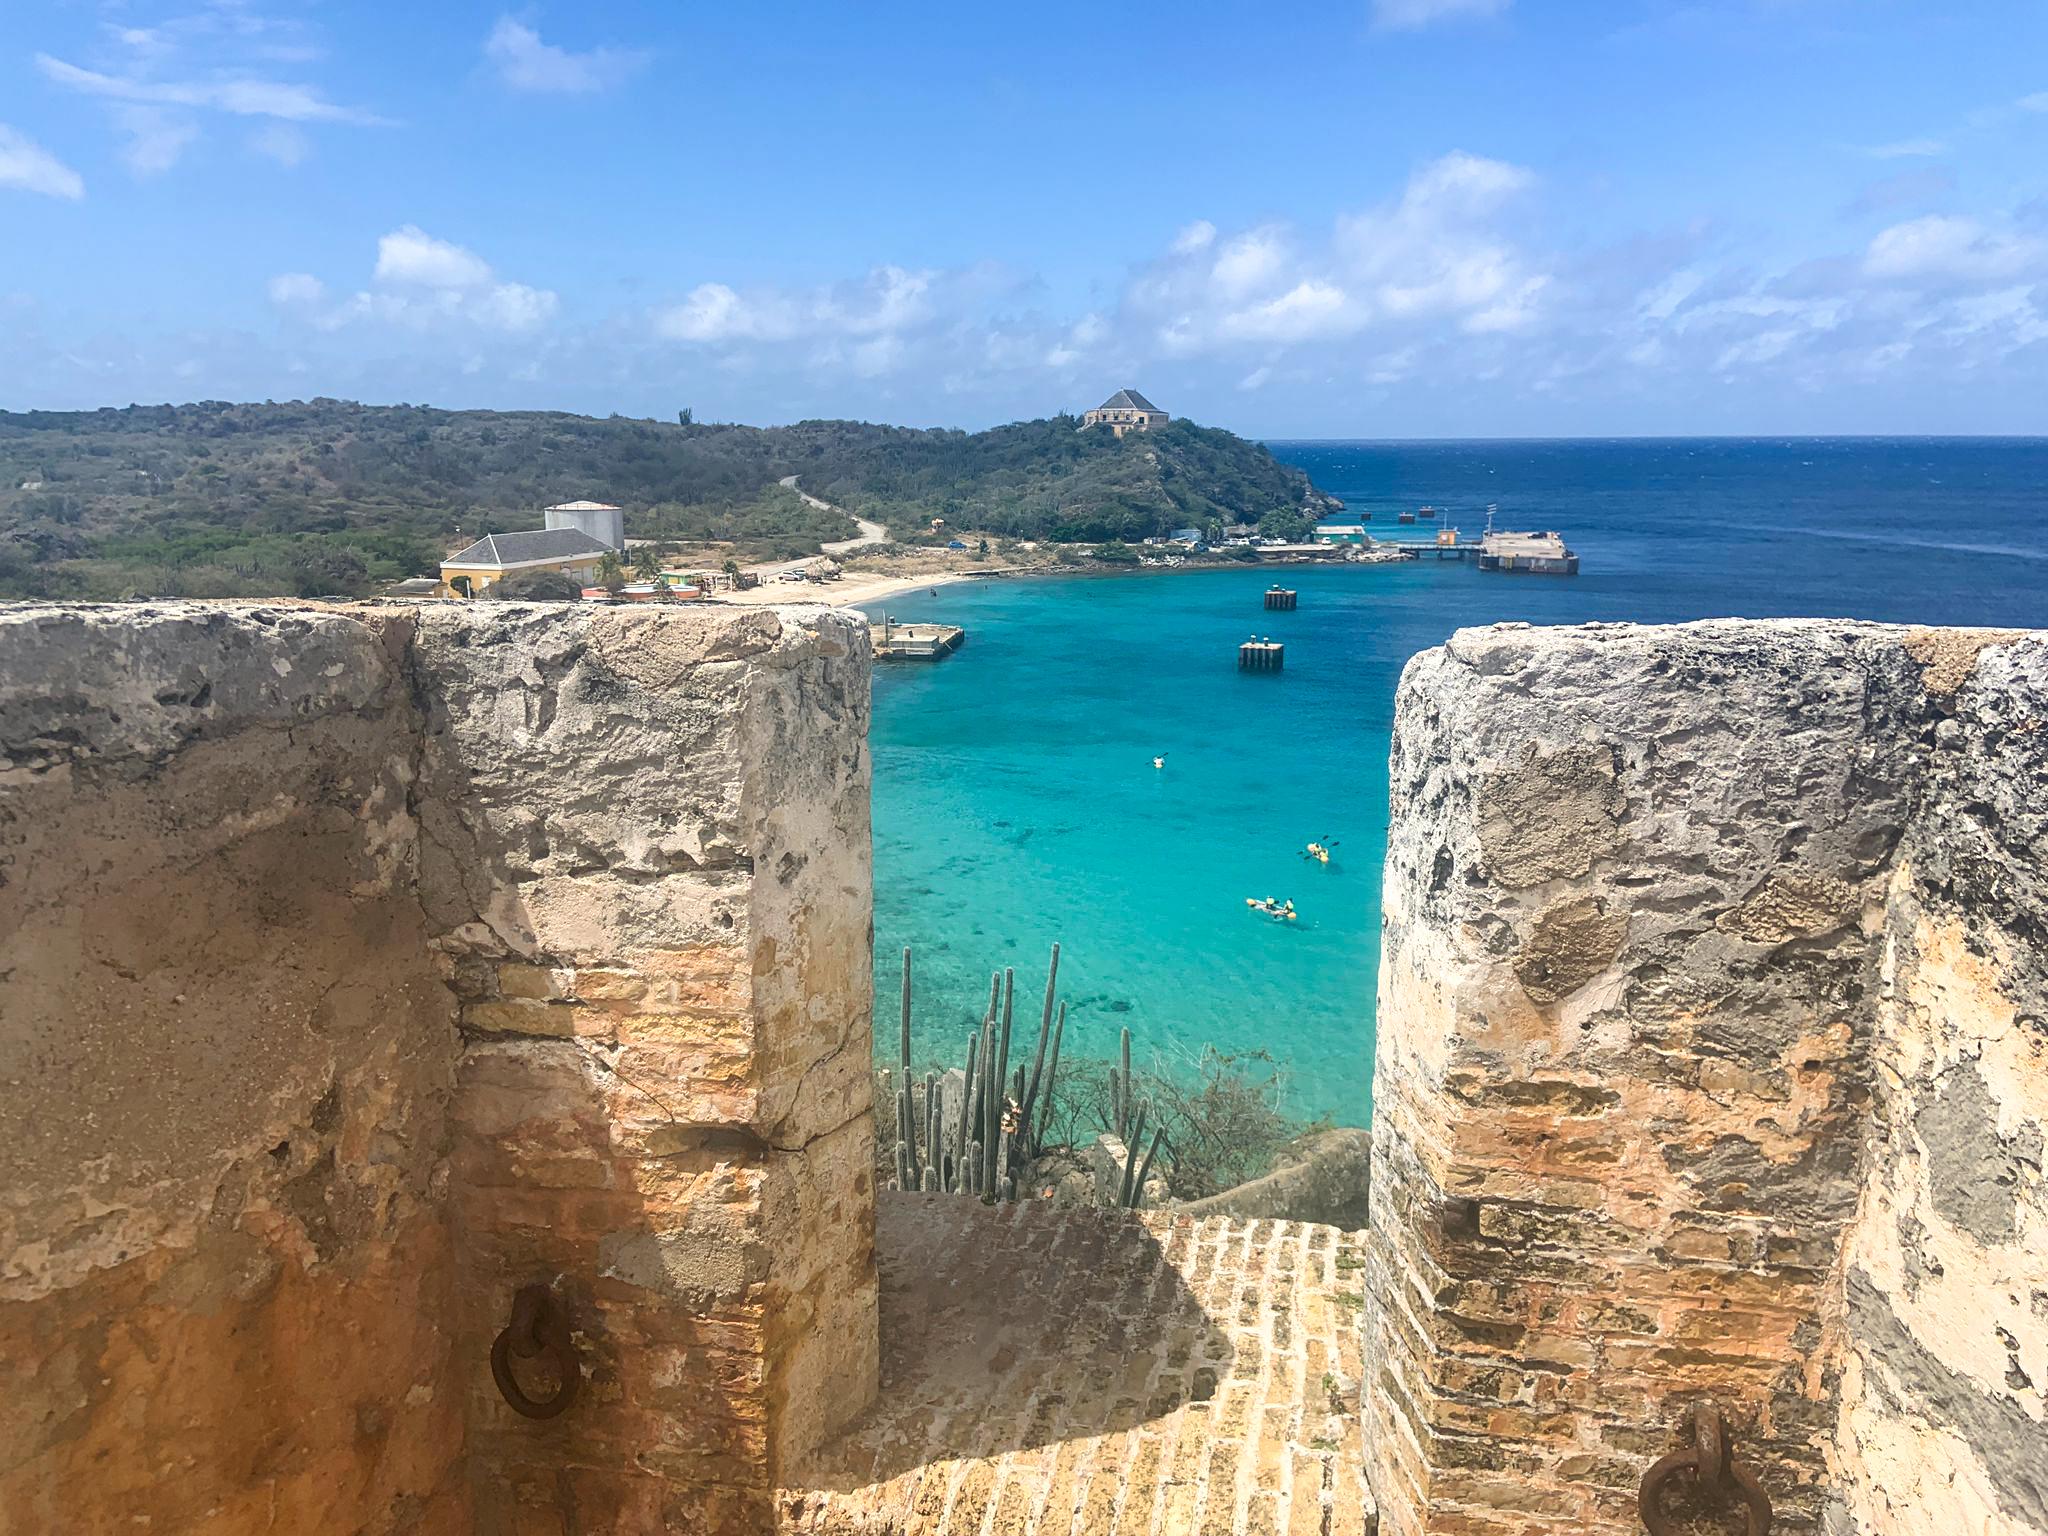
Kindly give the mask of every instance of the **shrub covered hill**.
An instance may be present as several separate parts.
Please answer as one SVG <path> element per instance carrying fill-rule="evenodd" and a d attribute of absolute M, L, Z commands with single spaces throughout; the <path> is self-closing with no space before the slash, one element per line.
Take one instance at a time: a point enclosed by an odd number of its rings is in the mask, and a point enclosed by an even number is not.
<path fill-rule="evenodd" d="M 729 543 L 742 558 L 794 556 L 855 531 L 843 516 L 813 507 L 778 483 L 795 474 L 806 491 L 909 537 L 942 517 L 950 528 L 1059 541 L 1132 540 L 1182 527 L 1253 521 L 1268 533 L 1298 533 L 1329 504 L 1300 471 L 1279 464 L 1262 445 L 1183 421 L 1120 440 L 1065 415 L 972 433 L 821 420 L 771 428 L 520 412 L 457 411 L 316 399 L 310 402 L 134 407 L 86 412 L 0 412 L 0 596 L 259 595 L 363 592 L 399 577 L 432 572 L 444 553 L 478 535 L 540 526 L 545 504 L 588 496 L 624 506 L 630 535 Z"/>

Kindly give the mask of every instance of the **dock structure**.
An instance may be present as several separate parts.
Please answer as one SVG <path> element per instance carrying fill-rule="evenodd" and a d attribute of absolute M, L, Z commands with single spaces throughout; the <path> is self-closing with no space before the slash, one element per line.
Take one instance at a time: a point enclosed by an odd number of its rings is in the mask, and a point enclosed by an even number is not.
<path fill-rule="evenodd" d="M 1239 669 L 1243 671 L 1276 672 L 1282 670 L 1284 665 L 1284 643 L 1254 636 L 1240 646 L 1238 658 Z"/>
<path fill-rule="evenodd" d="M 1488 532 L 1481 542 L 1478 564 L 1482 571 L 1567 575 L 1578 575 L 1579 557 L 1567 547 L 1561 534 L 1554 532 L 1503 532 Z"/>
<path fill-rule="evenodd" d="M 1293 611 L 1297 608 L 1298 592 L 1294 589 L 1287 589 L 1275 585 L 1268 588 L 1264 595 L 1264 608 L 1269 611 Z"/>
<path fill-rule="evenodd" d="M 881 622 L 870 625 L 873 654 L 877 660 L 911 659 L 922 660 L 938 660 L 958 649 L 964 642 L 967 632 L 961 627 L 931 624 L 899 623 L 886 616 Z"/>

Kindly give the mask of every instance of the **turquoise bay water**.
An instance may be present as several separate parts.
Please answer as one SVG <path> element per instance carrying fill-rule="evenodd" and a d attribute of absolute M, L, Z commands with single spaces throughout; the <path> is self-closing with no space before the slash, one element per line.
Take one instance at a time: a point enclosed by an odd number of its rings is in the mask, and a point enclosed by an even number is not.
<path fill-rule="evenodd" d="M 1817 615 L 1955 624 L 2048 625 L 2048 439 L 1273 444 L 1387 536 L 1426 533 L 1431 524 L 1395 528 L 1394 510 L 1434 503 L 1470 535 L 1497 502 L 1500 527 L 1558 528 L 1584 559 L 1578 579 L 1486 575 L 1463 563 L 1156 573 L 967 584 L 892 599 L 894 616 L 966 625 L 969 644 L 946 662 L 881 668 L 874 716 L 877 1039 L 892 1055 L 901 946 L 917 952 L 916 1059 L 958 1062 L 994 968 L 1014 965 L 1034 1028 L 1049 943 L 1060 940 L 1071 1053 L 1109 1055 L 1127 1025 L 1138 1053 L 1164 1068 L 1190 1063 L 1203 1048 L 1266 1052 L 1288 1064 L 1292 1108 L 1361 1124 L 1367 1116 L 1389 735 L 1396 679 L 1407 658 L 1466 624 Z M 1287 641 L 1287 669 L 1276 677 L 1236 672 L 1236 645 L 1255 631 Z M 1301 920 L 1280 926 L 1247 910 L 1246 896 L 1292 898 Z M 1266 614 L 1260 594 L 1276 578 L 1301 592 L 1298 612 Z M 1329 867 L 1303 861 L 1301 846 L 1324 835 L 1338 844 Z"/>

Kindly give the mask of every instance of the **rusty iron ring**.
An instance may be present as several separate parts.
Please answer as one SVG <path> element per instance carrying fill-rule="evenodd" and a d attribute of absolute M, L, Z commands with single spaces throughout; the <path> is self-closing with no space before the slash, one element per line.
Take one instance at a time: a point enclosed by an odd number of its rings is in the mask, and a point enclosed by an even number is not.
<path fill-rule="evenodd" d="M 1640 1485 L 1638 1509 L 1645 1528 L 1654 1536 L 1678 1536 L 1677 1527 L 1662 1513 L 1661 1498 L 1665 1485 L 1682 1472 L 1690 1470 L 1701 1489 L 1725 1502 L 1732 1495 L 1744 1507 L 1746 1536 L 1768 1536 L 1774 1515 L 1767 1495 L 1755 1476 L 1734 1461 L 1719 1413 L 1710 1407 L 1703 1407 L 1694 1414 L 1694 1445 L 1668 1453 L 1651 1465 Z"/>
<path fill-rule="evenodd" d="M 510 1324 L 495 1337 L 490 1356 L 493 1377 L 506 1402 L 524 1417 L 540 1420 L 556 1417 L 571 1407 L 581 1383 L 581 1367 L 570 1333 L 567 1313 L 545 1283 L 523 1285 L 515 1295 Z M 555 1394 L 544 1400 L 534 1400 L 523 1391 L 510 1368 L 510 1356 L 532 1359 L 545 1354 L 552 1358 L 559 1381 Z"/>

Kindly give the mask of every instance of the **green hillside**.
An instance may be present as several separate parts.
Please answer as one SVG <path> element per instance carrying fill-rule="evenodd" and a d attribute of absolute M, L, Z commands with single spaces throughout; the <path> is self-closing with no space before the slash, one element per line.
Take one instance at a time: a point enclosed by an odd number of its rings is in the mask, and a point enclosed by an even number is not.
<path fill-rule="evenodd" d="M 0 412 L 0 597 L 222 596 L 365 592 L 388 580 L 429 571 L 458 540 L 540 525 L 542 506 L 587 495 L 624 506 L 631 535 L 729 543 L 745 557 L 793 556 L 855 531 L 844 518 L 811 507 L 777 482 L 798 474 L 805 490 L 908 535 L 943 517 L 951 527 L 1062 541 L 1132 540 L 1184 526 L 1256 521 L 1268 532 L 1298 531 L 1324 504 L 1303 475 L 1235 434 L 1182 421 L 1120 441 L 1067 415 L 969 434 L 828 420 L 765 428 L 524 412 L 456 411 L 321 401 L 144 407 L 88 412 Z"/>

